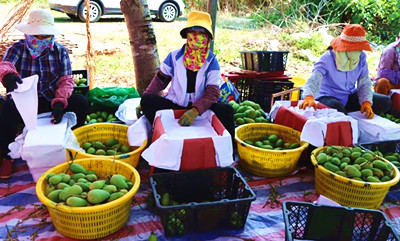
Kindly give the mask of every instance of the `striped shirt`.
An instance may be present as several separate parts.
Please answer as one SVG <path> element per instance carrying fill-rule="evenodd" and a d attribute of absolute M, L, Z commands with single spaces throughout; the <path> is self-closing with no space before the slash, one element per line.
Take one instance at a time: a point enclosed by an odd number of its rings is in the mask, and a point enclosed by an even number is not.
<path fill-rule="evenodd" d="M 33 59 L 25 45 L 24 40 L 20 40 L 7 49 L 3 61 L 8 61 L 14 64 L 15 68 L 22 78 L 24 78 L 36 74 L 39 76 L 38 87 L 38 94 L 50 101 L 55 97 L 55 95 L 59 78 L 63 76 L 72 76 L 72 69 L 68 51 L 64 46 L 56 42 L 55 43 L 53 49 L 46 49 L 37 59 Z"/>

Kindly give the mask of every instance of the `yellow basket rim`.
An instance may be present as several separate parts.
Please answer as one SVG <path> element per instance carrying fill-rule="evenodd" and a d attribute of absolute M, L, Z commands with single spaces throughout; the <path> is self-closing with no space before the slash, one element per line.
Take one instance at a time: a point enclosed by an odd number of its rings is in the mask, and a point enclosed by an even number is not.
<path fill-rule="evenodd" d="M 138 190 L 141 182 L 139 173 L 135 168 L 128 164 L 119 160 L 115 160 L 116 165 L 121 165 L 133 172 L 135 180 L 131 189 L 124 195 L 120 198 L 108 203 L 86 207 L 72 207 L 65 205 L 59 205 L 46 197 L 41 189 L 41 186 L 48 174 L 61 167 L 62 166 L 67 166 L 68 164 L 67 162 L 63 163 L 51 168 L 43 174 L 38 180 L 36 184 L 35 190 L 39 200 L 46 206 L 57 210 L 63 212 L 72 212 L 75 210 L 81 213 L 89 213 L 98 212 L 112 208 L 121 205 L 133 197 Z M 84 158 L 75 160 L 74 159 L 74 163 L 78 163 L 83 162 L 90 160 L 99 160 L 107 162 L 113 162 L 113 159 L 101 158 Z"/>
<path fill-rule="evenodd" d="M 128 129 L 129 127 L 128 125 L 115 123 L 93 123 L 93 124 L 81 126 L 82 127 L 77 128 L 73 131 L 76 136 L 76 132 L 88 129 L 92 129 L 95 126 L 103 127 L 112 126 L 117 126 Z M 146 140 L 144 140 L 141 146 L 140 146 L 136 149 L 127 153 L 116 155 L 115 156 L 116 157 L 120 159 L 124 159 L 123 158 L 119 158 L 128 155 L 137 154 L 135 153 L 142 152 L 146 147 L 148 142 L 147 138 Z M 82 154 L 92 158 L 97 158 L 97 157 L 109 159 L 113 157 L 113 156 L 88 154 L 89 153 L 83 152 L 79 150 L 67 148 L 67 150 L 72 150 L 77 152 L 82 155 Z"/>
<path fill-rule="evenodd" d="M 388 187 L 396 185 L 399 181 L 400 179 L 400 175 L 399 171 L 397 167 L 387 160 L 383 158 L 379 158 L 383 161 L 388 163 L 392 166 L 395 173 L 395 178 L 387 182 L 375 183 L 363 181 L 360 181 L 341 176 L 328 170 L 322 165 L 318 164 L 316 159 L 315 154 L 327 148 L 329 146 L 323 146 L 315 149 L 311 152 L 311 160 L 314 167 L 315 168 L 317 168 L 326 174 L 333 175 L 338 179 L 341 181 L 346 182 L 350 182 L 350 183 L 355 185 L 356 186 L 364 187 L 368 185 L 372 187 Z"/>
<path fill-rule="evenodd" d="M 273 126 L 278 127 L 283 129 L 287 129 L 291 131 L 297 132 L 300 137 L 300 132 L 292 128 L 282 125 L 270 123 L 248 123 L 239 126 L 235 128 L 235 141 L 239 144 L 245 147 L 247 147 L 253 150 L 260 151 L 267 151 L 273 153 L 280 154 L 286 152 L 284 153 L 298 152 L 299 150 L 303 151 L 305 149 L 309 146 L 309 142 L 300 141 L 300 146 L 297 148 L 293 149 L 279 150 L 275 150 L 265 149 L 250 145 L 246 143 L 242 140 L 237 137 L 237 132 L 242 128 L 246 126 L 251 125 L 256 127 L 267 126 Z"/>
<path fill-rule="evenodd" d="M 139 152 L 141 152 L 146 148 L 148 140 L 146 139 L 141 146 L 134 150 L 123 154 L 117 155 L 115 155 L 117 161 L 119 159 L 123 159 L 125 158 L 120 158 L 128 155 L 130 155 L 135 154 Z M 91 158 L 99 158 L 112 159 L 115 157 L 111 155 L 101 155 L 89 154 L 76 149 L 66 148 L 66 150 L 76 151 L 77 152 L 82 155 L 85 155 Z"/>

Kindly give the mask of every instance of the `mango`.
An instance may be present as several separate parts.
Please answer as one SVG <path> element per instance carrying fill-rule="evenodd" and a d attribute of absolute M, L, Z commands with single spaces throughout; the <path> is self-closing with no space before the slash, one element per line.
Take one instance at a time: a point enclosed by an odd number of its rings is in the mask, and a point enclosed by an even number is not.
<path fill-rule="evenodd" d="M 99 141 L 95 141 L 94 144 L 94 148 L 97 149 L 101 149 L 105 148 L 104 144 L 103 143 Z"/>
<path fill-rule="evenodd" d="M 47 195 L 47 198 L 54 202 L 58 203 L 60 200 L 59 201 L 59 196 L 62 191 L 63 190 L 55 190 L 51 192 Z"/>
<path fill-rule="evenodd" d="M 275 143 L 278 139 L 278 136 L 274 134 L 273 134 L 268 137 L 268 141 L 271 143 Z"/>
<path fill-rule="evenodd" d="M 338 157 L 333 157 L 331 161 L 331 163 L 337 165 L 335 166 L 340 166 L 341 161 L 340 160 Z"/>
<path fill-rule="evenodd" d="M 114 185 L 105 185 L 102 189 L 109 192 L 109 193 L 113 193 L 118 191 L 117 187 Z"/>
<path fill-rule="evenodd" d="M 78 173 L 82 173 L 86 175 L 86 171 L 84 167 L 79 164 L 75 163 L 73 163 L 70 165 L 70 169 L 73 173 L 77 174 Z"/>
<path fill-rule="evenodd" d="M 385 160 L 386 159 L 391 162 L 392 162 L 396 161 L 397 163 L 398 159 L 398 158 L 394 156 L 390 155 L 389 156 L 385 156 Z"/>
<path fill-rule="evenodd" d="M 85 178 L 90 182 L 93 182 L 97 180 L 97 176 L 94 174 L 87 174 Z"/>
<path fill-rule="evenodd" d="M 56 187 L 52 185 L 46 185 L 44 195 L 45 193 L 46 198 L 47 197 L 49 193 L 57 189 L 56 188 Z"/>
<path fill-rule="evenodd" d="M 115 192 L 114 194 L 113 192 L 107 200 L 107 202 L 110 202 L 115 200 L 123 196 L 125 194 L 120 192 Z"/>
<path fill-rule="evenodd" d="M 83 173 L 78 173 L 73 175 L 72 174 L 71 178 L 76 181 L 77 180 L 81 178 L 85 178 L 87 176 Z"/>
<path fill-rule="evenodd" d="M 365 178 L 371 176 L 373 176 L 373 171 L 370 169 L 365 169 L 361 170 L 361 176 Z"/>
<path fill-rule="evenodd" d="M 106 155 L 106 151 L 102 149 L 97 149 L 95 153 L 97 155 Z"/>
<path fill-rule="evenodd" d="M 88 150 L 91 146 L 92 148 L 92 144 L 89 142 L 85 142 L 82 146 L 83 149 Z"/>
<path fill-rule="evenodd" d="M 89 149 L 88 147 L 87 153 L 90 154 L 95 154 L 96 150 L 94 147 L 90 147 Z"/>
<path fill-rule="evenodd" d="M 64 189 L 66 187 L 70 187 L 70 185 L 66 183 L 62 182 L 61 182 L 59 183 L 58 183 L 56 187 L 58 188 L 56 189 Z"/>
<path fill-rule="evenodd" d="M 283 140 L 282 139 L 278 139 L 275 143 L 275 147 L 281 147 L 283 144 Z"/>
<path fill-rule="evenodd" d="M 268 149 L 272 150 L 273 148 L 273 146 L 271 145 L 264 145 L 259 148 Z"/>
<path fill-rule="evenodd" d="M 120 149 L 122 153 L 126 153 L 130 152 L 130 150 L 129 146 L 123 145 L 122 145 Z"/>
<path fill-rule="evenodd" d="M 372 169 L 373 167 L 372 163 L 365 163 L 365 164 L 361 166 L 362 171 L 364 169 Z"/>
<path fill-rule="evenodd" d="M 373 161 L 375 158 L 373 154 L 369 153 L 365 153 L 361 156 L 364 158 L 368 161 Z"/>
<path fill-rule="evenodd" d="M 87 202 L 85 199 L 78 197 L 70 197 L 66 200 L 66 204 L 69 206 L 76 207 L 83 207 L 87 206 L 88 203 Z"/>
<path fill-rule="evenodd" d="M 64 183 L 69 183 L 71 179 L 71 178 L 69 174 L 65 174 L 64 176 L 63 174 L 62 181 Z"/>
<path fill-rule="evenodd" d="M 366 180 L 369 182 L 382 182 L 376 177 L 372 176 L 368 176 Z"/>
<path fill-rule="evenodd" d="M 79 185 L 75 184 L 69 188 L 67 192 L 69 196 L 70 195 L 78 195 L 82 193 L 83 191 L 82 187 Z"/>
<path fill-rule="evenodd" d="M 55 174 L 53 173 L 49 173 L 46 178 L 47 182 L 52 176 L 55 176 Z"/>
<path fill-rule="evenodd" d="M 74 185 L 79 185 L 82 189 L 83 192 L 86 192 L 90 190 L 89 187 L 89 185 L 83 182 L 78 182 Z"/>
<path fill-rule="evenodd" d="M 126 182 L 128 186 L 128 190 L 129 190 L 133 187 L 133 183 L 129 181 Z"/>
<path fill-rule="evenodd" d="M 62 201 L 65 202 L 68 198 L 70 196 L 69 193 L 69 189 L 72 187 L 65 187 L 64 190 L 63 188 L 59 194 L 59 198 L 61 202 Z"/>
<path fill-rule="evenodd" d="M 100 189 L 94 189 L 90 191 L 89 191 L 87 195 L 87 201 L 92 204 L 98 204 L 106 200 L 110 197 L 110 193 L 104 190 Z"/>
<path fill-rule="evenodd" d="M 105 185 L 106 181 L 104 180 L 98 180 L 94 182 L 89 186 L 90 191 L 91 190 L 96 189 L 102 189 Z"/>
<path fill-rule="evenodd" d="M 380 180 L 382 182 L 386 182 L 391 180 L 391 178 L 387 176 L 383 176 Z"/>
<path fill-rule="evenodd" d="M 379 177 L 377 178 L 382 178 L 384 175 L 383 171 L 377 168 L 372 168 L 373 175 Z"/>
<path fill-rule="evenodd" d="M 324 165 L 325 168 L 330 171 L 334 173 L 335 173 L 340 170 L 339 167 L 338 167 L 335 165 L 329 162 L 326 162 Z"/>
<path fill-rule="evenodd" d="M 373 167 L 377 168 L 383 171 L 387 169 L 387 167 L 385 163 L 383 161 L 379 160 L 375 160 L 375 162 L 374 160 L 372 164 L 373 166 Z"/>
<path fill-rule="evenodd" d="M 161 200 L 161 205 L 164 206 L 169 206 L 170 200 L 170 196 L 168 192 L 167 192 L 163 194 Z"/>
<path fill-rule="evenodd" d="M 350 156 L 352 160 L 353 159 L 354 160 L 360 157 L 361 157 L 362 153 L 360 152 L 353 151 Z"/>
<path fill-rule="evenodd" d="M 122 175 L 116 174 L 115 174 L 111 177 L 110 182 L 110 184 L 115 185 L 117 188 L 122 189 L 126 189 L 128 188 L 128 184 L 127 186 L 125 179 Z"/>
<path fill-rule="evenodd" d="M 361 172 L 353 165 L 347 165 L 344 169 L 345 173 L 346 171 L 347 176 L 351 177 L 352 178 L 357 177 L 361 177 Z"/>
<path fill-rule="evenodd" d="M 62 175 L 58 174 L 59 175 L 55 175 L 49 178 L 49 183 L 53 185 L 56 185 L 62 181 Z"/>
<path fill-rule="evenodd" d="M 116 155 L 116 151 L 114 150 L 107 150 L 106 153 L 106 155 L 112 155 L 110 156 Z"/>
<path fill-rule="evenodd" d="M 114 138 L 110 138 L 108 139 L 107 139 L 105 143 L 107 147 L 111 147 L 119 143 L 120 142 L 116 139 Z"/>
<path fill-rule="evenodd" d="M 243 119 L 245 123 L 255 123 L 254 119 L 248 118 L 249 117 L 244 117 Z"/>
<path fill-rule="evenodd" d="M 341 159 L 341 163 L 349 163 L 350 162 L 350 158 L 348 157 L 344 157 Z"/>
<path fill-rule="evenodd" d="M 360 165 L 368 161 L 364 158 L 362 157 L 360 157 L 354 160 L 354 164 L 359 164 Z"/>
<path fill-rule="evenodd" d="M 292 149 L 294 149 L 300 147 L 300 143 L 292 143 L 289 148 Z"/>

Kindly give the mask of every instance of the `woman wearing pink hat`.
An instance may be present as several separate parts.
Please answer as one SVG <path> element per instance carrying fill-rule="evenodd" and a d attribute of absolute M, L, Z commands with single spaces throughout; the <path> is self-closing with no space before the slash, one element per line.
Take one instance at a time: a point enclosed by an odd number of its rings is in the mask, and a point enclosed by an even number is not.
<path fill-rule="evenodd" d="M 322 103 L 343 113 L 360 110 L 369 119 L 373 118 L 374 113 L 380 114 L 388 111 L 391 106 L 391 101 L 389 97 L 372 92 L 372 83 L 369 77 L 368 67 L 366 59 L 366 54 L 362 51 L 372 51 L 371 47 L 365 36 L 365 30 L 361 25 L 355 24 L 350 24 L 345 26 L 341 34 L 332 40 L 330 48 L 325 52 L 315 64 L 311 75 L 303 87 L 303 95 L 305 98 L 300 107 L 304 109 L 307 107 L 316 107 L 315 99 Z"/>
<path fill-rule="evenodd" d="M 31 11 L 26 24 L 20 24 L 15 27 L 25 34 L 25 39 L 19 41 L 11 45 L 7 50 L 0 65 L 0 79 L 7 93 L 14 91 L 22 82 L 22 78 L 37 74 L 39 76 L 38 85 L 38 113 L 51 112 L 53 118 L 52 123 L 56 124 L 60 122 L 65 112 L 70 111 L 75 113 L 77 117 L 77 126 L 83 125 L 88 111 L 88 105 L 83 95 L 72 95 L 74 81 L 68 51 L 65 47 L 55 41 L 54 34 L 61 34 L 54 26 L 54 19 L 49 10 L 41 9 L 36 9 Z M 9 152 L 8 145 L 13 141 L 17 134 L 17 126 L 23 123 L 22 119 L 11 97 L 3 102 L 0 114 L 0 149 L 1 153 L 0 166 L 0 178 L 6 178 L 10 177 L 12 173 L 13 161 L 7 154 Z"/>

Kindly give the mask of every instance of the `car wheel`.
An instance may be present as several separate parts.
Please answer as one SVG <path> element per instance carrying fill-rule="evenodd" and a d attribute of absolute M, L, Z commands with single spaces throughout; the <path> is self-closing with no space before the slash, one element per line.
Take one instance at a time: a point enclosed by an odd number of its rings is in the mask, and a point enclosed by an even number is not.
<path fill-rule="evenodd" d="M 76 15 L 72 14 L 66 14 L 70 19 L 74 20 L 78 20 L 79 19 Z"/>
<path fill-rule="evenodd" d="M 90 1 L 90 22 L 95 22 L 99 20 L 101 16 L 102 11 L 101 8 L 98 3 L 94 2 L 95 1 Z M 86 21 L 87 10 L 85 5 L 84 2 L 79 6 L 78 13 L 79 19 L 84 22 Z"/>
<path fill-rule="evenodd" d="M 166 22 L 170 22 L 175 20 L 178 14 L 178 12 L 177 8 L 174 4 L 170 3 L 166 3 L 162 5 L 160 9 L 160 13 L 159 15 L 161 20 Z"/>

